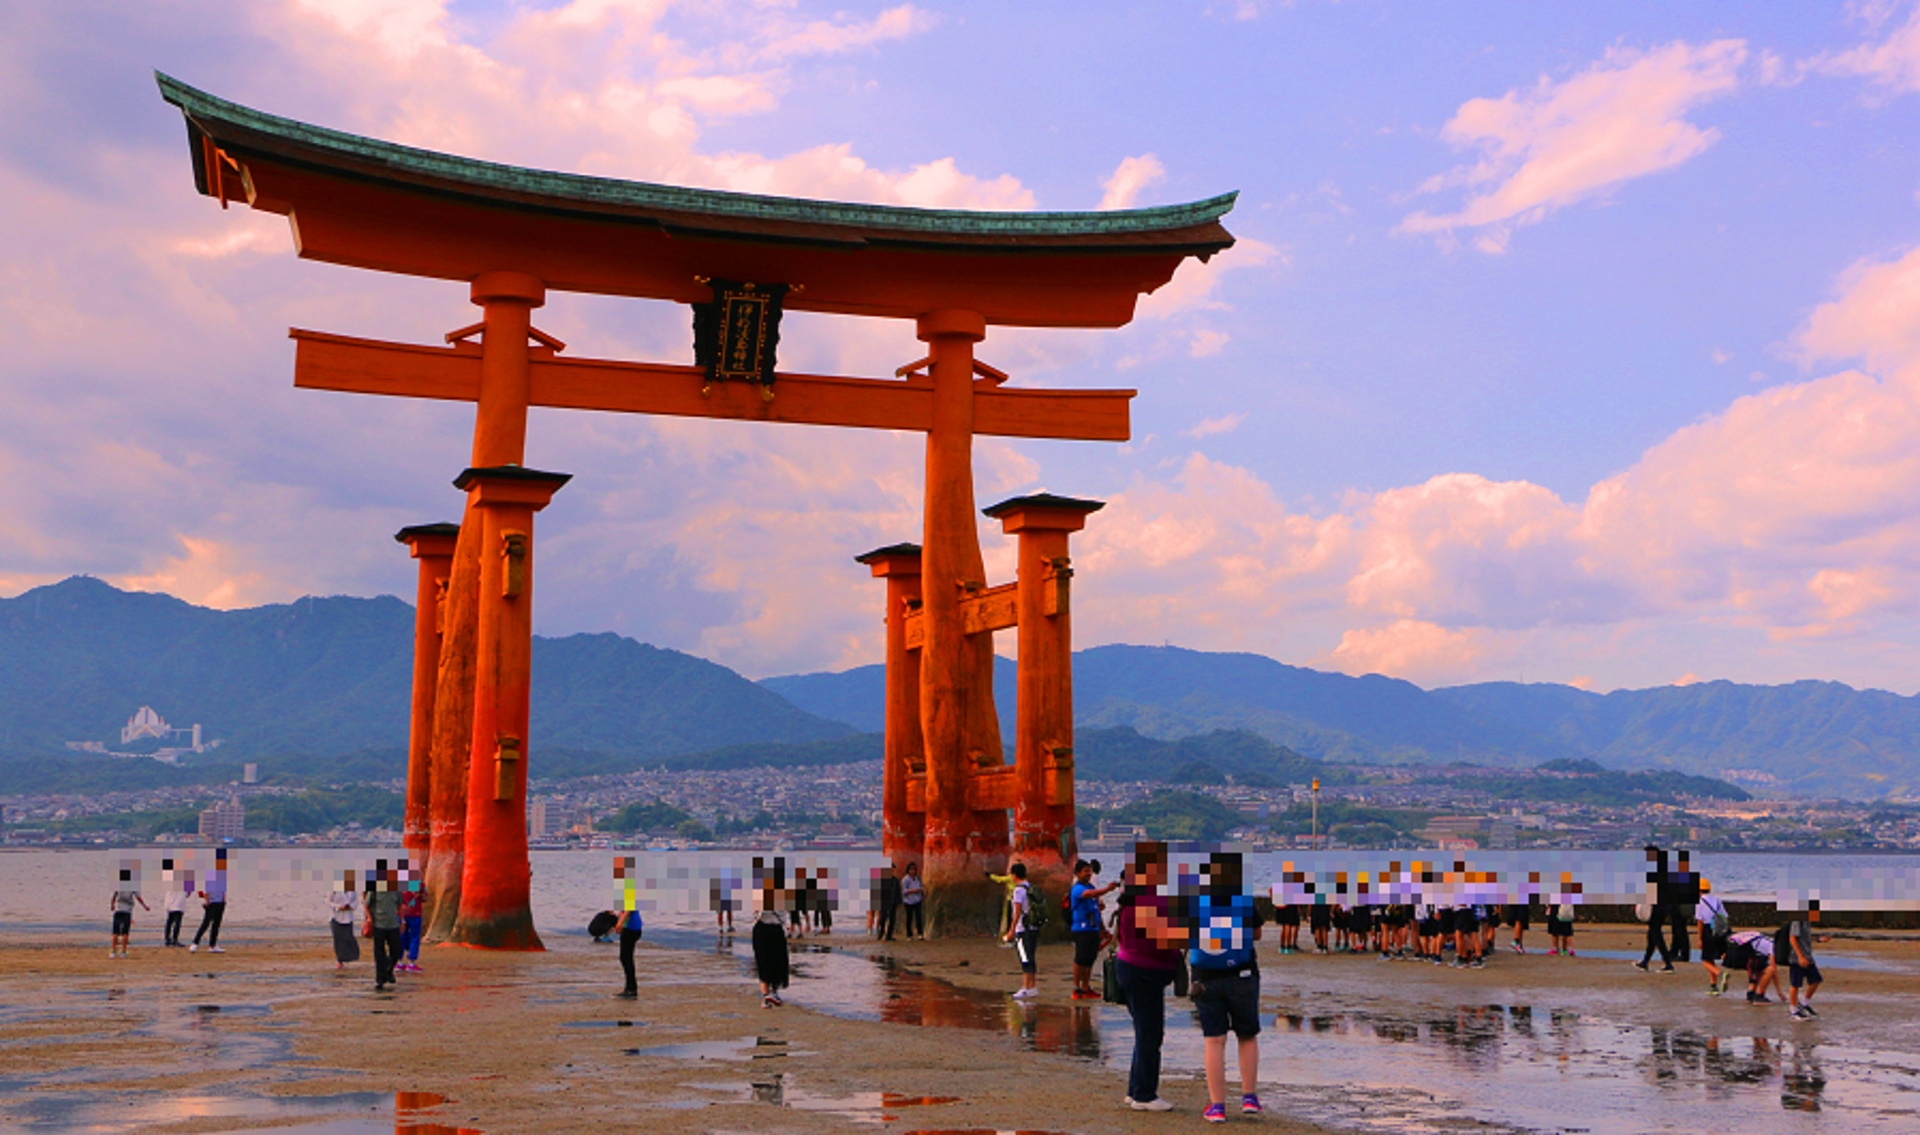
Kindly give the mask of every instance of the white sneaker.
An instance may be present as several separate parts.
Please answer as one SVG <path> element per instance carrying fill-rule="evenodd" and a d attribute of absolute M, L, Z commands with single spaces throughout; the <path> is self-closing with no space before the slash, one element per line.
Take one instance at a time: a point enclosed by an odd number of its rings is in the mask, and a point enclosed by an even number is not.
<path fill-rule="evenodd" d="M 1029 999 L 1037 996 L 1037 988 L 1027 988 L 1023 987 L 1012 994 L 1015 999 Z"/>
<path fill-rule="evenodd" d="M 199 948 L 197 942 L 189 945 L 188 948 L 190 953 L 197 952 Z"/>
<path fill-rule="evenodd" d="M 119 951 L 110 949 L 109 954 L 109 958 L 117 958 L 119 955 Z"/>
<path fill-rule="evenodd" d="M 225 953 L 224 948 L 214 946 L 209 949 L 209 953 Z"/>
<path fill-rule="evenodd" d="M 1163 1097 L 1157 1097 L 1153 1100 L 1143 1102 L 1137 1101 L 1130 1101 L 1131 1110 L 1140 1111 L 1163 1112 L 1173 1110 L 1175 1105 Z"/>

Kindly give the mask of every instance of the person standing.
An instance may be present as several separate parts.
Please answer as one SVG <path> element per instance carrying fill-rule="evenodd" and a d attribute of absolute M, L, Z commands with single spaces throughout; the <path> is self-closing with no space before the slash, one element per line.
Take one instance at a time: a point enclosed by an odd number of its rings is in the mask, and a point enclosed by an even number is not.
<path fill-rule="evenodd" d="M 1571 957 L 1575 956 L 1571 943 L 1574 931 L 1575 907 L 1572 903 L 1562 902 L 1550 907 L 1547 920 L 1547 929 L 1551 945 L 1550 954 Z"/>
<path fill-rule="evenodd" d="M 764 1008 L 773 1008 L 784 1004 L 779 992 L 790 982 L 790 957 L 788 944 L 773 897 L 773 890 L 763 891 L 763 905 L 752 927 L 751 943 L 756 975 L 760 984 Z"/>
<path fill-rule="evenodd" d="M 1022 975 L 1022 985 L 1012 995 L 1017 1001 L 1037 997 L 1037 947 L 1040 926 L 1044 916 L 1037 909 L 1025 864 L 1015 862 L 1008 870 L 1014 881 L 1009 927 L 1002 939 L 1014 944 Z"/>
<path fill-rule="evenodd" d="M 423 972 L 417 961 L 423 934 L 424 892 L 421 879 L 409 877 L 405 880 L 400 895 L 400 912 L 402 923 L 402 943 L 405 959 L 397 968 L 405 972 Z"/>
<path fill-rule="evenodd" d="M 379 992 L 396 983 L 395 968 L 400 952 L 401 927 L 398 883 L 383 861 L 376 862 L 376 869 L 369 879 L 366 903 L 372 935 L 376 978 L 375 992 Z"/>
<path fill-rule="evenodd" d="M 133 907 L 136 903 L 144 910 L 150 910 L 137 888 L 131 868 L 121 868 L 118 884 L 110 899 L 111 920 L 110 957 L 126 958 L 128 954 Z"/>
<path fill-rule="evenodd" d="M 1161 1053 L 1165 1030 L 1165 994 L 1183 961 L 1181 949 L 1189 943 L 1190 933 L 1171 916 L 1169 900 L 1158 892 L 1168 881 L 1167 849 L 1165 843 L 1143 842 L 1136 844 L 1132 863 L 1122 870 L 1126 884 L 1119 899 L 1115 927 L 1116 976 L 1134 1026 L 1134 1045 L 1125 1104 L 1136 1111 L 1168 1111 L 1175 1106 L 1159 1095 Z"/>
<path fill-rule="evenodd" d="M 1719 964 L 1727 953 L 1730 931 L 1730 915 L 1724 902 L 1712 893 L 1711 882 L 1703 878 L 1700 882 L 1700 897 L 1696 905 L 1694 916 L 1697 923 L 1701 960 L 1709 976 L 1709 993 L 1714 996 L 1723 995 L 1729 977 Z"/>
<path fill-rule="evenodd" d="M 198 896 L 203 904 L 203 916 L 193 941 L 188 947 L 190 952 L 197 952 L 203 936 L 208 938 L 209 953 L 225 953 L 224 949 L 217 944 L 227 905 L 227 849 L 216 849 L 215 864 Z"/>
<path fill-rule="evenodd" d="M 1257 1092 L 1260 979 L 1255 944 L 1260 936 L 1263 918 L 1243 885 L 1243 861 L 1238 852 L 1214 852 L 1203 869 L 1202 893 L 1192 902 L 1190 959 L 1192 997 L 1203 1035 L 1205 1072 L 1210 1103 L 1203 1114 L 1207 1122 L 1225 1122 L 1225 1058 L 1227 1033 L 1232 1032 L 1237 1038 L 1243 1114 L 1264 1114 Z"/>
<path fill-rule="evenodd" d="M 191 893 L 191 884 L 176 875 L 172 860 L 163 860 L 163 869 L 167 887 L 165 901 L 166 919 L 163 937 L 164 947 L 183 947 L 180 937 L 186 903 Z"/>
<path fill-rule="evenodd" d="M 644 924 L 642 916 L 637 908 L 608 913 L 616 914 L 619 931 L 620 962 L 624 978 L 623 990 L 615 996 L 625 999 L 637 999 L 637 977 L 635 963 L 635 948 L 643 936 Z"/>
<path fill-rule="evenodd" d="M 917 937 L 924 942 L 926 936 L 924 917 L 925 888 L 917 862 L 909 862 L 900 881 L 901 907 L 904 913 L 905 933 L 908 941 Z"/>
<path fill-rule="evenodd" d="M 1069 890 L 1070 931 L 1074 944 L 1072 1000 L 1099 1000 L 1103 995 L 1091 987 L 1091 976 L 1104 940 L 1100 898 L 1121 886 L 1116 882 L 1100 888 L 1094 885 L 1095 864 L 1085 860 L 1077 860 L 1074 869 L 1075 881 Z"/>
<path fill-rule="evenodd" d="M 1528 901 L 1507 903 L 1505 911 L 1507 922 L 1511 930 L 1511 939 L 1510 946 L 1514 953 L 1525 954 L 1524 936 L 1530 925 L 1531 908 Z"/>
<path fill-rule="evenodd" d="M 346 964 L 360 960 L 360 950 L 356 933 L 357 916 L 360 904 L 353 871 L 349 870 L 342 875 L 341 888 L 329 895 L 330 925 L 337 970 L 343 969 Z"/>
<path fill-rule="evenodd" d="M 903 894 L 902 881 L 897 867 L 890 863 L 887 869 L 881 876 L 879 890 L 879 911 L 876 936 L 887 941 L 893 941 Z"/>

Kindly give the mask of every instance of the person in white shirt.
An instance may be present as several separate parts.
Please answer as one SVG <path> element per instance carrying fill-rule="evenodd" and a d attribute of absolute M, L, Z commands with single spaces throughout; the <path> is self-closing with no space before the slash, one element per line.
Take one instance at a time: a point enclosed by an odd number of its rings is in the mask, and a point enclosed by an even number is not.
<path fill-rule="evenodd" d="M 337 970 L 352 962 L 358 962 L 360 955 L 356 927 L 360 898 L 355 886 L 355 873 L 350 870 L 343 874 L 341 888 L 331 893 L 329 899 L 331 931 Z"/>
<path fill-rule="evenodd" d="M 1713 887 L 1708 879 L 1700 880 L 1700 896 L 1694 914 L 1698 927 L 1701 960 L 1709 976 L 1709 993 L 1719 997 L 1724 991 L 1729 977 L 1719 964 L 1727 952 L 1730 932 L 1730 917 L 1724 901 L 1711 893 Z"/>
<path fill-rule="evenodd" d="M 163 943 L 165 947 L 183 947 L 179 939 L 186 904 L 192 890 L 191 885 L 175 871 L 172 860 L 164 860 L 163 865 L 166 881 L 165 911 L 166 915 Z"/>

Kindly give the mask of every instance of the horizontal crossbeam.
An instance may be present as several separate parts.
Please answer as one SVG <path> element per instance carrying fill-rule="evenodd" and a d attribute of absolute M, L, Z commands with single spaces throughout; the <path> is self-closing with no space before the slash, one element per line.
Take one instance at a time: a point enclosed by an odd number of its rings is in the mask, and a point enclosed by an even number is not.
<path fill-rule="evenodd" d="M 705 371 L 694 366 L 556 357 L 537 350 L 531 362 L 530 405 L 543 407 L 928 432 L 932 424 L 933 386 L 925 382 L 778 373 L 772 401 L 764 401 L 751 383 L 717 384 L 704 395 Z M 295 384 L 298 388 L 472 402 L 479 398 L 481 348 L 470 344 L 436 347 L 363 339 L 295 329 L 289 332 L 296 343 Z M 974 389 L 974 432 L 981 435 L 1102 441 L 1129 440 L 1131 390 L 1038 390 L 980 385 Z"/>
<path fill-rule="evenodd" d="M 976 592 L 961 600 L 962 631 L 967 636 L 1012 628 L 1018 625 L 1017 583 L 1010 583 Z M 906 615 L 905 635 L 907 650 L 917 650 L 923 646 L 925 638 L 924 607 L 911 609 Z"/>

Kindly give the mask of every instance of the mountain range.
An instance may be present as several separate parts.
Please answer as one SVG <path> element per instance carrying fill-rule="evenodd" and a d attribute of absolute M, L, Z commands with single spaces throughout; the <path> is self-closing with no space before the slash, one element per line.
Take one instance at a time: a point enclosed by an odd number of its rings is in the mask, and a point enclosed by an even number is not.
<path fill-rule="evenodd" d="M 1457 762 L 1523 767 L 1551 760 L 1592 760 L 1610 768 L 1672 770 L 1724 777 L 1758 790 L 1874 798 L 1920 791 L 1920 699 L 1814 680 L 1769 687 L 1720 682 L 1599 694 L 1553 684 L 1486 683 L 1431 690 L 1377 675 L 1355 677 L 1291 666 L 1257 655 L 1115 644 L 1075 652 L 1074 679 L 1083 774 L 1127 778 L 1140 769 L 1297 779 L 1307 761 L 1370 763 Z M 151 705 L 175 725 L 200 723 L 223 761 L 275 755 L 386 767 L 405 749 L 413 611 L 397 598 L 328 597 L 233 611 L 198 607 L 167 596 L 119 590 L 97 579 L 76 577 L 0 602 L 0 757 L 67 756 L 65 741 L 99 741 L 118 749 L 118 729 L 140 705 Z M 880 666 L 751 681 L 711 661 L 606 633 L 534 639 L 532 729 L 536 745 L 581 771 L 614 771 L 646 764 L 806 764 L 877 756 L 885 677 Z M 1005 730 L 1013 728 L 1014 665 L 1003 658 L 996 668 L 996 696 Z"/>

